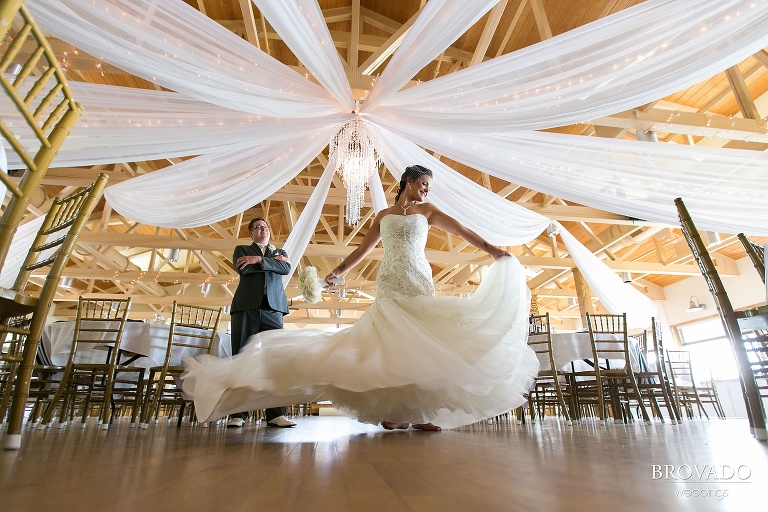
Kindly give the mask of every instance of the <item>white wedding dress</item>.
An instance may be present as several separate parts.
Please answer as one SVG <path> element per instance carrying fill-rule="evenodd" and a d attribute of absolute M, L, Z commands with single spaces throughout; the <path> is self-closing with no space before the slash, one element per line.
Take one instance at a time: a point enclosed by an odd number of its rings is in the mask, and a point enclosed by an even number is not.
<path fill-rule="evenodd" d="M 351 328 L 336 332 L 309 330 L 272 330 L 253 336 L 241 353 L 228 360 L 209 356 L 185 360 L 184 392 L 194 399 L 198 419 L 209 422 L 230 413 L 321 400 L 331 400 L 336 408 L 363 422 L 376 424 L 382 421 L 437 424 L 445 429 L 469 424 L 513 409 L 524 402 L 523 394 L 538 370 L 538 360 L 527 344 L 529 295 L 520 263 L 513 257 L 502 257 L 488 268 L 477 291 L 469 297 L 434 297 L 431 268 L 424 254 L 429 224 L 423 215 L 387 215 L 380 223 L 384 257 L 378 272 L 378 299 Z"/>

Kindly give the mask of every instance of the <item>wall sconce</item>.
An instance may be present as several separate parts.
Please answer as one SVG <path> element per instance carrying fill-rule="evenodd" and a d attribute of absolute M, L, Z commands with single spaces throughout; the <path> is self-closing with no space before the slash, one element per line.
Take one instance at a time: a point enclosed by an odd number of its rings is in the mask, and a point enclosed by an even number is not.
<path fill-rule="evenodd" d="M 624 272 L 622 272 L 621 276 L 624 283 L 631 283 L 632 281 L 632 277 L 630 272 L 626 271 Z"/>
<path fill-rule="evenodd" d="M 719 234 L 719 233 L 711 231 L 705 231 L 704 233 L 707 244 L 708 247 L 714 245 L 718 244 L 721 242 L 721 238 Z"/>
<path fill-rule="evenodd" d="M 177 262 L 179 258 L 180 253 L 180 249 L 171 249 L 168 256 L 167 260 L 170 262 Z"/>
<path fill-rule="evenodd" d="M 698 298 L 694 296 L 690 296 L 689 308 L 685 311 L 688 312 L 695 312 L 700 311 L 704 309 L 706 309 L 706 305 L 699 302 Z"/>
<path fill-rule="evenodd" d="M 211 284 L 207 282 L 202 284 L 201 285 L 201 293 L 205 296 L 207 296 L 209 293 L 211 288 Z"/>
<path fill-rule="evenodd" d="M 60 284 L 62 287 L 70 289 L 73 288 L 73 279 L 70 277 L 63 277 L 60 282 Z"/>

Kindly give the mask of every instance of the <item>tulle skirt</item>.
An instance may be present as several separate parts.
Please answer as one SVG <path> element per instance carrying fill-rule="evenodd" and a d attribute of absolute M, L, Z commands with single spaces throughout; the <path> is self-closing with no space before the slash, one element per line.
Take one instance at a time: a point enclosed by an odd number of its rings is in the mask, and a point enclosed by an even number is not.
<path fill-rule="evenodd" d="M 335 408 L 362 422 L 376 424 L 382 421 L 417 423 L 432 422 L 445 428 L 461 426 L 509 411 L 525 402 L 523 396 L 540 366 L 535 355 L 527 345 L 530 296 L 520 264 L 514 257 L 503 257 L 489 267 L 477 291 L 468 298 L 419 296 L 411 299 L 378 299 L 351 328 L 336 332 L 309 330 L 272 330 L 253 336 L 241 353 L 227 360 L 208 356 L 184 360 L 187 369 L 183 377 L 183 391 L 194 400 L 197 416 L 202 421 L 211 421 L 232 413 L 330 399 Z"/>

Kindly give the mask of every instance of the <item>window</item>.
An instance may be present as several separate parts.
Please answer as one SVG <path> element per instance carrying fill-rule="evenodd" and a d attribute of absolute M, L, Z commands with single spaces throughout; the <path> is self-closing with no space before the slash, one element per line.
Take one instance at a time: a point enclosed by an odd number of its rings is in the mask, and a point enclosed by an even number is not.
<path fill-rule="evenodd" d="M 690 351 L 694 375 L 696 381 L 703 381 L 713 379 L 738 379 L 738 371 L 730 344 L 725 334 L 721 320 L 717 318 L 683 326 L 678 328 L 679 335 L 685 349 Z"/>

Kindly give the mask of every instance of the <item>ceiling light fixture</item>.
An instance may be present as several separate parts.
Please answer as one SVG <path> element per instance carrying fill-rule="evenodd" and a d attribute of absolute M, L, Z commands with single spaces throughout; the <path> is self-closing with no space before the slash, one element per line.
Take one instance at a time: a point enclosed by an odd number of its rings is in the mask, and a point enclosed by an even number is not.
<path fill-rule="evenodd" d="M 551 237 L 556 237 L 559 233 L 559 229 L 554 223 L 550 223 L 546 230 L 546 234 Z"/>
<path fill-rule="evenodd" d="M 347 194 L 347 198 L 345 219 L 348 225 L 355 226 L 359 223 L 361 209 L 364 203 L 364 195 L 370 179 L 378 169 L 381 163 L 381 159 L 376 148 L 381 146 L 382 142 L 378 134 L 370 124 L 359 118 L 348 122 L 341 127 L 331 139 L 329 153 L 329 163 L 342 178 Z"/>

